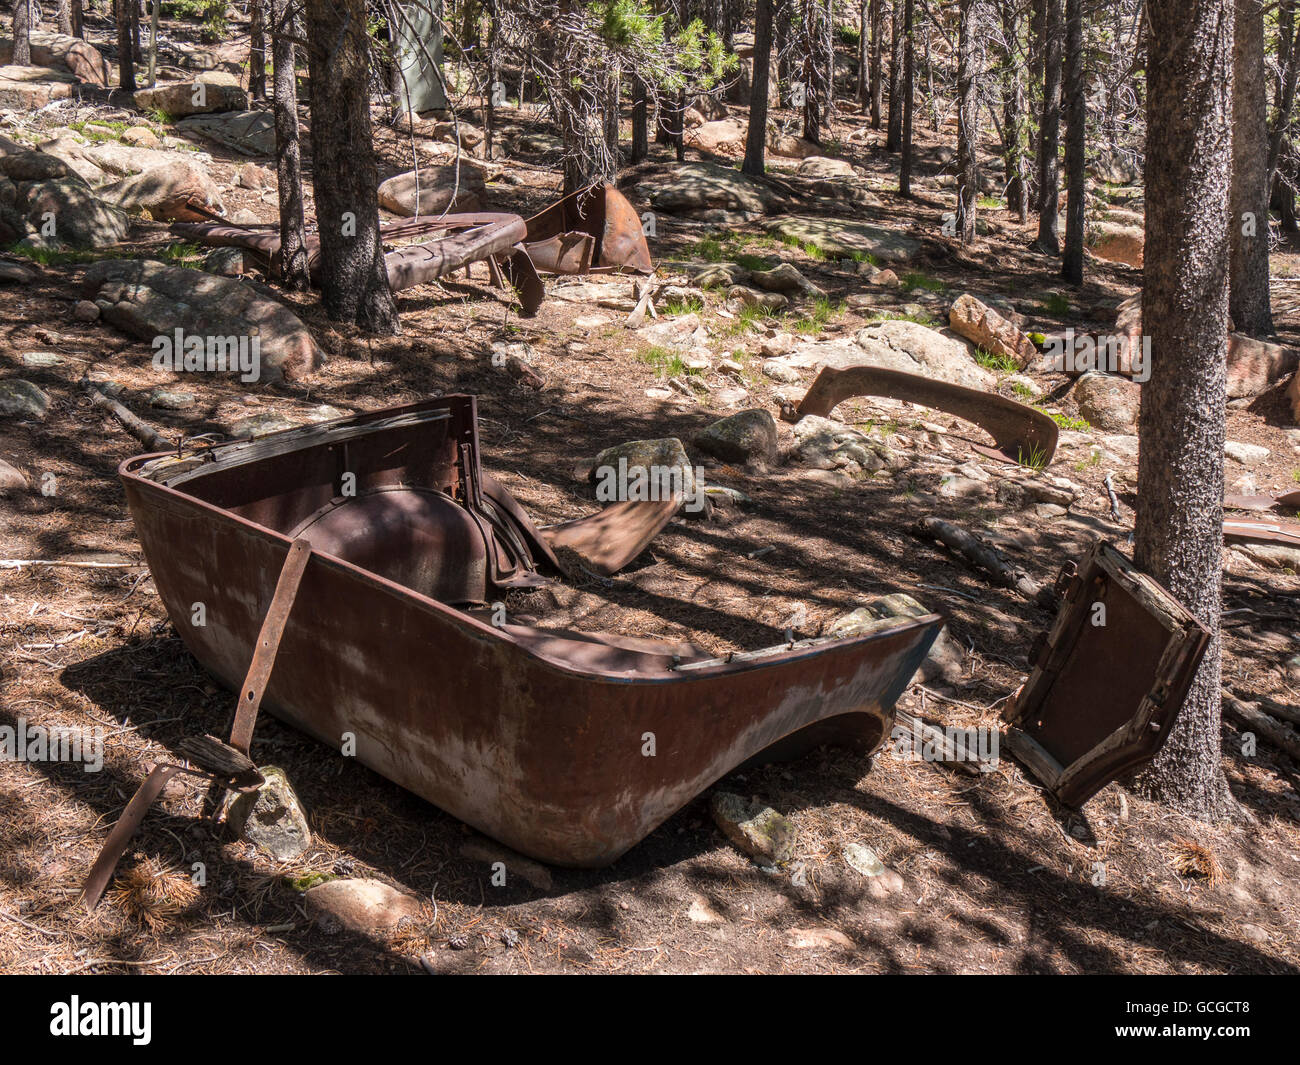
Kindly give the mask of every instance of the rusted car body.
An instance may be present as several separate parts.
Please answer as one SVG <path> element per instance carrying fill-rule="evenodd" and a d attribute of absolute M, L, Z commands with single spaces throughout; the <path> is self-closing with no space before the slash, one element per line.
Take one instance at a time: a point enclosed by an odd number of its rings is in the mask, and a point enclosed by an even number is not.
<path fill-rule="evenodd" d="M 895 703 L 939 632 L 943 620 L 932 613 L 859 638 L 807 640 L 717 659 L 692 644 L 553 629 L 501 620 L 490 604 L 509 589 L 545 581 L 555 572 L 546 530 L 537 529 L 507 491 L 480 469 L 473 397 L 445 397 L 192 453 L 137 456 L 119 468 L 132 516 L 161 598 L 177 630 L 201 664 L 233 688 L 244 678 L 291 543 L 305 538 L 311 545 L 262 703 L 274 714 L 339 751 L 352 741 L 359 761 L 489 835 L 534 858 L 563 866 L 596 867 L 613 861 L 722 776 L 751 759 L 792 756 L 817 743 L 844 743 L 869 753 L 888 735 Z M 205 625 L 192 625 L 195 603 L 204 603 Z"/>

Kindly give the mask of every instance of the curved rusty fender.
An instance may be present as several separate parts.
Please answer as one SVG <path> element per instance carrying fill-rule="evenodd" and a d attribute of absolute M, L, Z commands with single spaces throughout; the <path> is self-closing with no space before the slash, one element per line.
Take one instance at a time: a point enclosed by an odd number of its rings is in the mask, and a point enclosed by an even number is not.
<path fill-rule="evenodd" d="M 995 447 L 972 443 L 977 451 L 1003 461 L 1046 467 L 1052 460 L 1058 441 L 1058 427 L 1049 416 L 1033 408 L 998 395 L 896 370 L 860 366 L 841 369 L 824 367 L 798 405 L 783 404 L 781 414 L 787 422 L 796 422 L 809 415 L 827 417 L 840 402 L 856 396 L 879 396 L 912 402 L 951 414 L 973 423 L 988 432 L 995 440 Z"/>

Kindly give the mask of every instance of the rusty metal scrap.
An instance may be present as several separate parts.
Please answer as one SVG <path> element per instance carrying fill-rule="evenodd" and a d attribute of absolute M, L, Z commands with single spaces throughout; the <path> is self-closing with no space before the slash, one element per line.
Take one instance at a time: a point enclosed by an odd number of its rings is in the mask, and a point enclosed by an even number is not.
<path fill-rule="evenodd" d="M 1058 427 L 1048 415 L 1039 410 L 995 394 L 900 371 L 863 366 L 841 369 L 823 368 L 799 404 L 783 404 L 781 414 L 784 421 L 795 422 L 809 415 L 827 417 L 838 404 L 852 397 L 879 396 L 915 403 L 948 413 L 973 423 L 988 432 L 995 442 L 993 447 L 975 443 L 970 446 L 981 453 L 1000 460 L 1043 467 L 1049 465 L 1054 455 L 1058 438 Z"/>
<path fill-rule="evenodd" d="M 574 274 L 627 271 L 649 274 L 654 270 L 640 218 L 626 198 L 610 184 L 590 186 L 565 197 L 528 219 L 525 247 L 538 270 L 551 273 Z"/>

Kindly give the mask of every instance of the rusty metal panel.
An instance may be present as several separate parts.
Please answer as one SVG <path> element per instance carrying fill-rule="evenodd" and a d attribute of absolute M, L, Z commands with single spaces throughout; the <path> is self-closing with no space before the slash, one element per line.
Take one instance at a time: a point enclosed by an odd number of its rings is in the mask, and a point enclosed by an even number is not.
<path fill-rule="evenodd" d="M 360 762 L 519 851 L 554 864 L 590 867 L 610 863 L 726 773 L 754 758 L 836 738 L 870 751 L 888 734 L 895 702 L 938 634 L 943 619 L 930 614 L 863 637 L 806 641 L 719 659 L 678 643 L 510 624 L 498 626 L 406 584 L 406 569 L 377 572 L 379 550 L 351 559 L 351 532 L 313 545 L 265 692 L 265 708 L 338 751 L 343 732 L 353 733 Z M 448 397 L 233 445 L 202 456 L 143 456 L 119 468 L 133 518 L 159 593 L 178 632 L 201 664 L 232 687 L 243 677 L 296 528 L 333 499 L 332 479 L 341 468 L 354 472 L 367 500 L 384 499 L 383 485 L 414 492 L 442 491 L 462 507 L 479 498 L 492 513 L 484 531 L 510 526 L 522 570 L 535 576 L 528 540 L 539 534 L 516 523 L 474 461 L 449 462 L 448 444 L 463 448 L 472 435 L 474 410 L 468 397 Z M 207 604 L 207 625 L 188 624 L 194 601 Z M 657 754 L 644 757 L 645 734 L 654 733 Z"/>
<path fill-rule="evenodd" d="M 994 447 L 973 443 L 972 448 L 995 459 L 1044 467 L 1051 463 L 1056 448 L 1059 431 L 1054 421 L 1041 411 L 998 395 L 900 371 L 864 366 L 841 369 L 824 367 L 798 405 L 784 404 L 781 411 L 783 420 L 795 422 L 809 415 L 827 417 L 839 403 L 856 396 L 880 396 L 915 403 L 951 414 L 978 425 L 994 438 Z"/>
<path fill-rule="evenodd" d="M 1064 598 L 1052 628 L 1039 645 L 1030 677 L 1004 711 L 1009 747 L 1058 800 L 1077 808 L 1107 784 L 1150 760 L 1166 740 L 1209 640 L 1209 633 L 1180 603 L 1109 544 L 1098 541 L 1078 566 L 1068 565 L 1057 585 Z"/>
<path fill-rule="evenodd" d="M 591 186 L 568 195 L 527 220 L 526 249 L 538 269 L 553 273 L 576 274 L 627 270 L 646 274 L 653 273 L 653 265 L 640 218 L 625 197 L 611 184 Z"/>

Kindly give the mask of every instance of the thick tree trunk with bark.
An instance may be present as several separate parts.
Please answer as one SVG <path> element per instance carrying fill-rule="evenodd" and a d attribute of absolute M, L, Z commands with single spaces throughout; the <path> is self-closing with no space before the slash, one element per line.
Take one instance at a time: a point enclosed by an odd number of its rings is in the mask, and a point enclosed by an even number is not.
<path fill-rule="evenodd" d="M 314 194 L 321 247 L 322 301 L 327 313 L 336 320 L 351 321 L 371 332 L 390 336 L 400 331 L 396 306 L 389 284 L 378 229 L 377 180 L 369 106 L 368 43 L 365 6 L 362 0 L 307 0 L 305 7 L 309 61 Z"/>
<path fill-rule="evenodd" d="M 290 289 L 304 291 L 311 287 L 305 243 L 304 208 L 295 67 L 295 46 L 292 40 L 292 9 L 290 0 L 268 0 L 272 35 L 273 75 L 273 113 L 276 143 L 276 160 L 281 241 L 277 264 L 283 284 Z"/>
<path fill-rule="evenodd" d="M 119 85 L 123 90 L 134 92 L 137 87 L 135 75 L 134 48 L 130 10 L 132 0 L 113 0 L 113 8 L 116 30 L 119 70 Z"/>
<path fill-rule="evenodd" d="M 902 85 L 903 100 L 902 131 L 902 147 L 899 188 L 902 196 L 911 196 L 911 178 L 914 162 L 913 122 L 915 61 L 914 46 L 914 0 L 904 0 L 904 55 Z"/>
<path fill-rule="evenodd" d="M 751 175 L 762 175 L 765 169 L 766 132 L 768 113 L 768 100 L 771 66 L 771 52 L 773 32 L 773 0 L 756 0 L 755 46 L 752 63 L 752 76 L 749 118 L 742 172 Z"/>
<path fill-rule="evenodd" d="M 978 141 L 979 104 L 976 67 L 978 50 L 977 28 L 974 24 L 978 13 L 977 0 L 961 0 L 959 10 L 960 16 L 957 79 L 958 105 L 958 193 L 957 216 L 958 235 L 963 244 L 972 244 L 976 237 L 976 210 L 979 190 Z"/>
<path fill-rule="evenodd" d="M 1044 68 L 1044 88 L 1037 162 L 1039 196 L 1038 200 L 1039 224 L 1036 246 L 1045 253 L 1055 255 L 1060 253 L 1058 213 L 1059 209 L 1059 138 L 1061 111 L 1062 46 L 1064 33 L 1062 0 L 1046 0 L 1043 36 Z"/>
<path fill-rule="evenodd" d="M 1068 192 L 1066 238 L 1061 273 L 1062 278 L 1073 284 L 1082 284 L 1083 279 L 1086 191 L 1086 86 L 1083 32 L 1083 0 L 1067 0 L 1064 69 L 1064 91 L 1067 128 L 1065 158 Z"/>
<path fill-rule="evenodd" d="M 71 34 L 83 39 L 85 35 L 82 0 L 70 0 Z"/>
<path fill-rule="evenodd" d="M 1134 783 L 1139 792 L 1183 814 L 1207 820 L 1223 818 L 1233 806 L 1221 768 L 1221 660 L 1220 629 L 1228 287 L 1228 237 L 1232 123 L 1231 70 L 1234 0 L 1147 0 L 1151 29 L 1148 40 L 1145 240 L 1142 323 L 1152 347 L 1152 378 L 1143 386 L 1139 424 L 1140 453 L 1134 554 L 1137 565 L 1167 587 L 1214 635 L 1167 743 Z"/>
<path fill-rule="evenodd" d="M 886 151 L 897 151 L 901 148 L 902 136 L 902 94 L 903 10 L 904 0 L 893 0 L 891 12 L 891 48 L 889 72 L 889 95 L 887 129 L 885 147 Z"/>
<path fill-rule="evenodd" d="M 1234 49 L 1232 206 L 1230 229 L 1230 315 L 1236 330 L 1258 337 L 1273 333 L 1269 288 L 1269 146 L 1264 43 L 1264 19 L 1261 0 L 1236 0 Z"/>
<path fill-rule="evenodd" d="M 15 0 L 13 19 L 13 41 L 12 64 L 19 66 L 31 66 L 30 38 L 31 22 L 31 8 L 32 0 Z"/>

